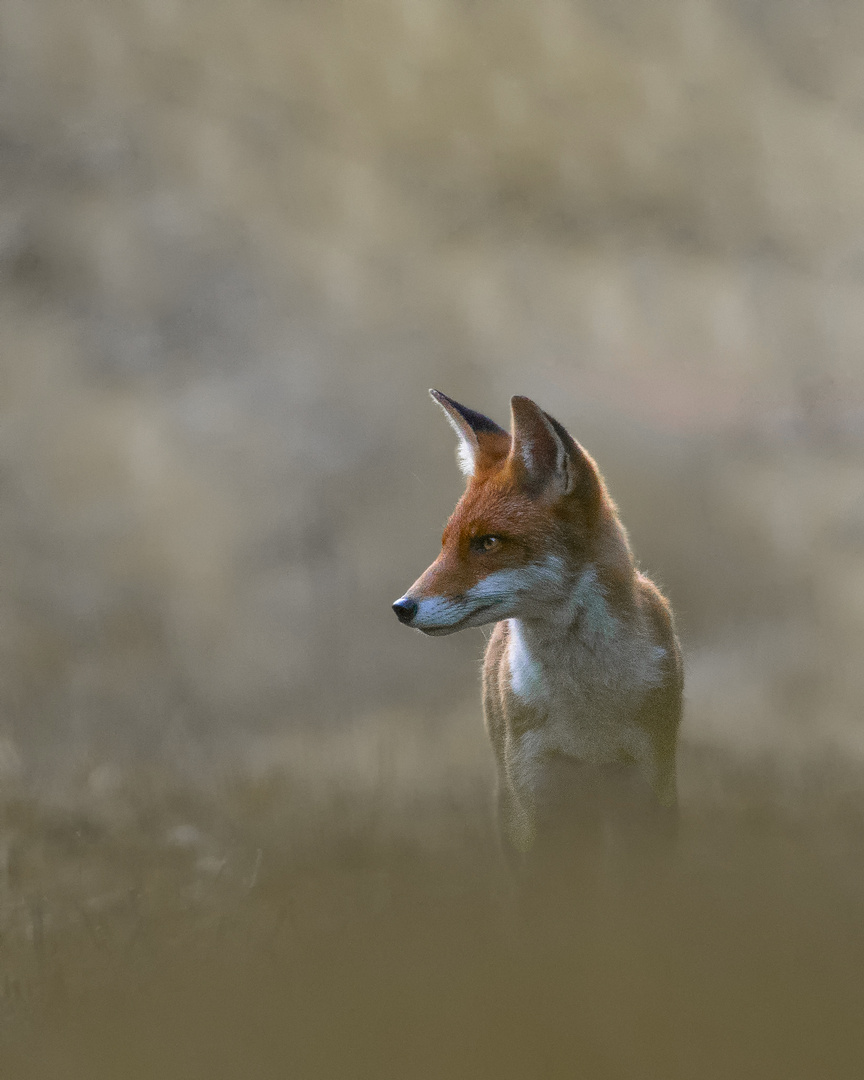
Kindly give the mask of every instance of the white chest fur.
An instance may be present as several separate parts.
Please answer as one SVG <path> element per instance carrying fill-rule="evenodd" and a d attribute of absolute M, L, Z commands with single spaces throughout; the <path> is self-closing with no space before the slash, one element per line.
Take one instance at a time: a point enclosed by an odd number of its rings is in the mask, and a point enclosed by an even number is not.
<path fill-rule="evenodd" d="M 590 621 L 581 634 L 536 632 L 517 619 L 510 619 L 506 671 L 510 689 L 517 701 L 530 709 L 537 721 L 529 730 L 509 740 L 508 755 L 513 780 L 531 787 L 539 781 L 543 760 L 551 754 L 564 754 L 591 764 L 613 763 L 627 756 L 641 763 L 647 774 L 652 771 L 651 750 L 646 732 L 632 719 L 646 691 L 659 684 L 661 662 L 666 652 L 641 634 L 617 624 L 606 612 L 601 626 Z"/>

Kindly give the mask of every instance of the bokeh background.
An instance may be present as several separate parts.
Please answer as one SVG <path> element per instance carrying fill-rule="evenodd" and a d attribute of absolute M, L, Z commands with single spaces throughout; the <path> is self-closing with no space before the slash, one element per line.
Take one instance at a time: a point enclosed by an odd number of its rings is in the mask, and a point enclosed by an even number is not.
<path fill-rule="evenodd" d="M 309 840 L 309 802 L 371 833 L 483 835 L 490 768 L 479 709 L 480 630 L 433 642 L 399 627 L 388 607 L 435 556 L 441 528 L 461 490 L 449 428 L 425 392 L 431 385 L 504 423 L 512 393 L 532 395 L 590 449 L 603 468 L 643 565 L 666 589 L 676 610 L 688 668 L 680 786 L 691 816 L 766 814 L 783 823 L 837 818 L 860 836 L 864 716 L 864 8 L 851 0 L 532 0 L 75 0 L 0 0 L 0 788 L 4 794 L 5 921 L 40 943 L 56 896 L 55 926 L 83 926 L 90 901 L 130 887 L 103 880 L 114 843 L 155 843 L 186 859 L 184 889 L 231 875 L 256 883 L 267 844 Z M 27 984 L 44 985 L 44 949 Z"/>

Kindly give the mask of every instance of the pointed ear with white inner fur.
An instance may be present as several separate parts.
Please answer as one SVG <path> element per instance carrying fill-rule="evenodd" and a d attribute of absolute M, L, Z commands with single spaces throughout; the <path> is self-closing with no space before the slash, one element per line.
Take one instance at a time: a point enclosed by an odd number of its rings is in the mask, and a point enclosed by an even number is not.
<path fill-rule="evenodd" d="M 557 496 L 569 495 L 578 487 L 584 454 L 562 426 L 527 397 L 518 396 L 511 398 L 512 430 L 511 458 L 516 469 L 528 487 Z"/>
<path fill-rule="evenodd" d="M 506 439 L 507 435 L 500 427 L 487 417 L 458 403 L 437 390 L 430 389 L 429 393 L 441 407 L 459 439 L 457 453 L 460 470 L 466 478 L 473 476 L 481 449 L 481 441 L 488 436 L 502 436 Z"/>

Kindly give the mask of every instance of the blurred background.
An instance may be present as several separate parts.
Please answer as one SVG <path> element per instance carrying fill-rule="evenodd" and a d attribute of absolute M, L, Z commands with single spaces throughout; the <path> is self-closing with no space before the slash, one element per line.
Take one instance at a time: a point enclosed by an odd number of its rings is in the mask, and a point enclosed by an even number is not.
<path fill-rule="evenodd" d="M 436 556 L 441 528 L 461 491 L 451 432 L 425 391 L 431 385 L 506 424 L 511 394 L 531 395 L 587 446 L 604 470 L 643 567 L 664 586 L 676 610 L 688 668 L 681 774 L 685 814 L 773 813 L 785 822 L 835 814 L 860 831 L 864 722 L 864 8 L 851 0 L 532 0 L 76 0 L 0 0 L 0 791 L 5 804 L 5 920 L 42 942 L 47 918 L 33 896 L 76 896 L 54 923 L 82 925 L 79 906 L 129 884 L 93 885 L 116 838 L 150 836 L 188 860 L 189 883 L 231 876 L 220 832 L 230 791 L 244 793 L 229 826 L 245 882 L 256 882 L 269 838 L 309 833 L 299 802 L 403 835 L 473 828 L 488 846 L 485 806 L 492 772 L 478 705 L 482 631 L 431 641 L 398 626 L 389 606 Z"/>
<path fill-rule="evenodd" d="M 687 0 L 644 6 L 626 2 L 465 3 L 458 0 L 216 3 L 4 1 L 0 10 L 0 206 L 2 599 L 0 669 L 6 771 L 78 783 L 90 769 L 148 758 L 204 769 L 217 747 L 241 754 L 299 730 L 343 729 L 395 711 L 403 729 L 465 703 L 476 714 L 480 632 L 433 643 L 398 628 L 388 606 L 436 555 L 440 530 L 461 490 L 449 430 L 424 392 L 433 385 L 506 424 L 511 393 L 530 394 L 562 420 L 601 462 L 643 564 L 670 592 L 688 654 L 688 738 L 748 747 L 833 742 L 861 754 L 864 616 L 864 14 L 857 4 Z"/>

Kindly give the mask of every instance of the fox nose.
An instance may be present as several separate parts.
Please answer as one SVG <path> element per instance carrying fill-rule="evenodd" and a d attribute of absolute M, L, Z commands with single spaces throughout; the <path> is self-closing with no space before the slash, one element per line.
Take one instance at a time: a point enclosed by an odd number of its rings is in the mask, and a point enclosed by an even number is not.
<path fill-rule="evenodd" d="M 418 608 L 417 602 L 407 597 L 403 597 L 393 603 L 392 607 L 398 618 L 403 624 L 410 624 L 416 613 Z"/>

